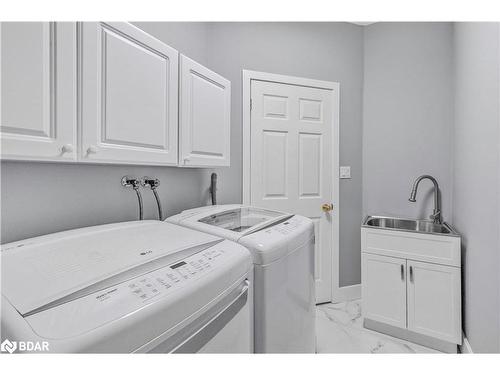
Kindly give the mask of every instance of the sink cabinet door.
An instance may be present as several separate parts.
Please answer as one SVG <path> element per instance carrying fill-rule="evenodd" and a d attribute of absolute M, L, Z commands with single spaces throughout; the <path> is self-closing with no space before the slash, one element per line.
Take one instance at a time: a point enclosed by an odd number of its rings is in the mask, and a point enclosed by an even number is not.
<path fill-rule="evenodd" d="M 364 253 L 362 256 L 362 295 L 363 311 L 364 318 L 388 324 L 397 327 L 406 328 L 406 260 L 403 259 Z"/>
<path fill-rule="evenodd" d="M 407 290 L 408 300 L 408 330 L 458 344 L 461 344 L 461 306 L 460 283 L 460 268 L 427 263 L 407 260 L 408 276 Z"/>

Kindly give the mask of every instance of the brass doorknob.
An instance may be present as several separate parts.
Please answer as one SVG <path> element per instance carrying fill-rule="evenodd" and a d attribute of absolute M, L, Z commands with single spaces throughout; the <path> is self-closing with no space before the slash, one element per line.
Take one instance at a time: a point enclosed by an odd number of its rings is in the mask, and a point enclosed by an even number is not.
<path fill-rule="evenodd" d="M 324 212 L 328 212 L 333 210 L 333 205 L 331 204 L 326 203 L 321 206 L 321 207 Z"/>

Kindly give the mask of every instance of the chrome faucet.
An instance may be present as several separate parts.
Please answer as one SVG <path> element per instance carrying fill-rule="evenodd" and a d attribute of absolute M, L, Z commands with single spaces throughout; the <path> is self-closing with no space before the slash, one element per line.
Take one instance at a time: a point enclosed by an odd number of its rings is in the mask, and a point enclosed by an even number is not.
<path fill-rule="evenodd" d="M 422 175 L 414 181 L 409 199 L 410 202 L 416 202 L 416 196 L 419 183 L 424 179 L 428 179 L 432 181 L 434 185 L 434 207 L 433 214 L 429 216 L 435 224 L 442 224 L 441 211 L 440 193 L 438 184 L 435 178 L 429 175 Z"/>

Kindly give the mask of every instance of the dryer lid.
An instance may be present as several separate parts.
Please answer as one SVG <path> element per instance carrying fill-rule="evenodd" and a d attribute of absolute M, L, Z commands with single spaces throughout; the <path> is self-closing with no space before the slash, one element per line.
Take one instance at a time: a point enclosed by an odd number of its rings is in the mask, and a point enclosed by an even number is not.
<path fill-rule="evenodd" d="M 124 276 L 131 278 L 186 257 L 221 241 L 218 237 L 213 236 L 165 222 L 153 221 L 139 221 L 98 226 L 57 233 L 8 244 L 2 246 L 2 293 L 22 315 L 30 315 L 40 310 L 72 300 L 123 281 Z"/>

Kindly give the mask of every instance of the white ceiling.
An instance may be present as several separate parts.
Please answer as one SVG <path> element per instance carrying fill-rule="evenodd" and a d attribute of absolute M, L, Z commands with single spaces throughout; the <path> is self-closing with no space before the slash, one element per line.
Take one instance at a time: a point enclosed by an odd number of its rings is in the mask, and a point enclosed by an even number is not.
<path fill-rule="evenodd" d="M 350 23 L 362 26 L 365 26 L 376 23 L 377 22 L 350 22 Z"/>

